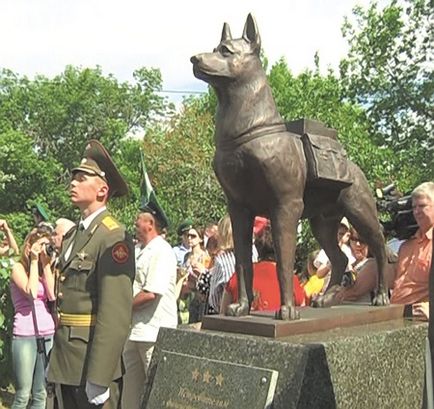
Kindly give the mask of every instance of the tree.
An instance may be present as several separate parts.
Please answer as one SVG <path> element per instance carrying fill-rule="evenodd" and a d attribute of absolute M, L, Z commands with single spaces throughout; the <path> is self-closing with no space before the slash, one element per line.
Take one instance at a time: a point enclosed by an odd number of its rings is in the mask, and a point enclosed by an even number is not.
<path fill-rule="evenodd" d="M 432 43 L 433 36 L 432 11 L 432 0 L 391 0 L 389 5 L 380 10 L 376 2 L 372 2 L 367 9 L 358 6 L 353 9 L 353 19 L 345 19 L 342 31 L 350 47 L 348 55 L 341 63 L 340 68 L 344 94 L 347 98 L 360 104 L 366 112 L 370 133 L 379 146 L 390 146 L 401 163 L 412 165 L 413 186 L 420 182 L 434 177 L 433 97 L 434 83 Z"/>
<path fill-rule="evenodd" d="M 184 103 L 184 110 L 174 118 L 169 128 L 158 126 L 148 129 L 143 142 L 146 166 L 153 186 L 161 204 L 171 221 L 171 226 L 175 229 L 180 222 L 187 217 L 192 217 L 196 223 L 203 225 L 210 221 L 217 221 L 226 212 L 224 196 L 221 188 L 217 181 L 212 168 L 212 160 L 214 153 L 214 125 L 215 97 L 211 92 L 199 98 L 188 99 Z"/>
<path fill-rule="evenodd" d="M 127 134 L 147 127 L 171 109 L 165 100 L 155 92 L 161 90 L 162 82 L 159 70 L 142 68 L 134 72 L 135 84 L 119 83 L 112 75 L 104 76 L 100 68 L 91 69 L 68 66 L 63 73 L 51 79 L 39 75 L 32 81 L 25 77 L 20 78 L 10 71 L 4 70 L 0 71 L 0 133 L 9 130 L 18 130 L 32 138 L 34 145 L 41 157 L 46 156 L 53 156 L 69 170 L 74 165 L 89 139 L 99 139 L 109 151 L 117 150 L 120 140 Z"/>
<path fill-rule="evenodd" d="M 134 72 L 134 83 L 119 83 L 112 75 L 104 76 L 100 68 L 93 69 L 68 66 L 63 73 L 51 79 L 39 75 L 33 80 L 18 76 L 10 70 L 0 70 L 0 190 L 4 195 L 0 208 L 0 215 L 12 212 L 27 215 L 28 225 L 22 225 L 23 230 L 18 236 L 23 236 L 30 228 L 31 218 L 27 208 L 36 201 L 45 204 L 54 218 L 60 216 L 75 218 L 75 213 L 69 203 L 67 191 L 71 169 L 78 164 L 87 141 L 92 138 L 100 140 L 125 169 L 135 163 L 125 164 L 121 152 L 128 148 L 128 136 L 151 125 L 172 113 L 172 106 L 163 98 L 158 95 L 162 82 L 159 70 L 142 68 Z M 126 222 L 132 211 L 124 212 L 128 206 L 113 204 L 119 217 Z"/>
<path fill-rule="evenodd" d="M 132 233 L 135 219 L 139 210 L 140 200 L 140 184 L 141 180 L 140 151 L 148 147 L 144 147 L 143 140 L 139 138 L 126 138 L 120 142 L 119 147 L 112 155 L 114 161 L 120 172 L 128 184 L 129 192 L 126 197 L 118 198 L 110 201 L 109 206 L 114 215 L 121 220 Z"/>
<path fill-rule="evenodd" d="M 378 146 L 374 137 L 370 132 L 363 107 L 344 98 L 343 89 L 340 79 L 330 70 L 325 75 L 321 75 L 318 68 L 319 62 L 317 57 L 315 71 L 306 70 L 297 76 L 292 74 L 283 58 L 271 67 L 269 79 L 279 111 L 283 117 L 287 121 L 304 117 L 318 120 L 337 130 L 339 139 L 348 153 L 349 158 L 355 162 L 365 173 L 373 188 L 377 185 L 386 185 L 398 179 L 405 185 L 411 171 L 409 166 L 398 161 L 390 148 Z"/>
<path fill-rule="evenodd" d="M 65 203 L 64 185 L 60 190 L 52 188 L 58 183 L 61 178 L 63 170 L 61 166 L 55 159 L 50 157 L 41 159 L 37 150 L 35 150 L 33 140 L 20 132 L 14 131 L 10 131 L 0 134 L 0 160 L 2 172 L 9 176 L 7 181 L 2 182 L 4 186 L 0 189 L 2 199 L 0 206 L 0 213 L 9 213 L 24 210 L 23 205 L 27 203 L 29 199 L 38 199 L 38 195 L 43 195 L 43 202 L 56 204 Z"/>

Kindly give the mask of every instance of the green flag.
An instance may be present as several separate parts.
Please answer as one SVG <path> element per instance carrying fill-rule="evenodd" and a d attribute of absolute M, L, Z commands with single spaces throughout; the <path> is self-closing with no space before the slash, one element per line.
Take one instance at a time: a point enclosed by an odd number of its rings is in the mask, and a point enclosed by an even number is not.
<path fill-rule="evenodd" d="M 152 214 L 159 221 L 161 228 L 165 228 L 169 225 L 169 221 L 164 211 L 158 202 L 156 195 L 152 186 L 146 169 L 143 150 L 140 151 L 141 157 L 141 170 L 142 174 L 141 185 L 140 192 L 141 190 L 140 206 L 140 210 L 144 212 L 148 212 Z"/>

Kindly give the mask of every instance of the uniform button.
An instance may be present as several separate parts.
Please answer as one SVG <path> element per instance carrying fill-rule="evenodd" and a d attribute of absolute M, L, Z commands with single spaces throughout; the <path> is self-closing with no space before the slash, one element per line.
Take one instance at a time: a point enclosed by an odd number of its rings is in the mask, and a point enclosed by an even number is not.
<path fill-rule="evenodd" d="M 62 298 L 63 297 L 63 293 L 61 292 L 58 293 L 58 298 Z"/>
<path fill-rule="evenodd" d="M 66 278 L 66 276 L 65 275 L 61 275 L 59 278 L 60 282 L 64 282 Z"/>

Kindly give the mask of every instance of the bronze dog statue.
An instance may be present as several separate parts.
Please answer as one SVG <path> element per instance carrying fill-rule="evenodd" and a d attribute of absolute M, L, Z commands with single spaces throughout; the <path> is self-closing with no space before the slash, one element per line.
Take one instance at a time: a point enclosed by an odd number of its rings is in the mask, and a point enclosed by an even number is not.
<path fill-rule="evenodd" d="M 192 57 L 194 75 L 212 86 L 215 90 L 218 100 L 215 137 L 216 149 L 213 165 L 215 172 L 228 200 L 228 208 L 233 228 L 234 241 L 239 288 L 239 302 L 229 306 L 225 314 L 235 316 L 248 315 L 253 297 L 252 286 L 253 281 L 251 247 L 254 216 L 259 215 L 270 217 L 275 248 L 280 291 L 281 305 L 277 318 L 287 320 L 299 318 L 293 303 L 292 278 L 296 244 L 297 225 L 300 218 L 308 218 L 314 235 L 328 256 L 333 267 L 329 288 L 340 283 L 348 261 L 337 244 L 337 232 L 340 220 L 345 216 L 367 242 L 376 259 L 379 273 L 378 287 L 373 305 L 386 305 L 389 301 L 383 273 L 386 263 L 384 240 L 377 216 L 376 205 L 363 172 L 354 164 L 348 160 L 348 170 L 351 176 L 352 184 L 344 189 L 334 190 L 312 186 L 307 181 L 307 163 L 300 138 L 286 130 L 284 122 L 278 112 L 259 57 L 261 42 L 255 19 L 249 14 L 246 21 L 242 38 L 232 39 L 228 24 L 224 24 L 220 45 L 211 53 L 203 53 Z"/>

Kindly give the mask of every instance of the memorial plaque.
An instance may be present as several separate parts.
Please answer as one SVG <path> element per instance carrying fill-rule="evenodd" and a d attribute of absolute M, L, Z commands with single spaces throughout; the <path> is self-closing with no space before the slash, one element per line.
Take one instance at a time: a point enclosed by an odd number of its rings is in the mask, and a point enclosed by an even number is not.
<path fill-rule="evenodd" d="M 278 372 L 274 370 L 197 357 L 195 356 L 162 350 L 158 363 L 146 409 L 153 409 L 169 408 L 176 409 L 218 409 L 222 408 L 229 409 L 258 409 L 271 408 L 278 376 Z"/>

